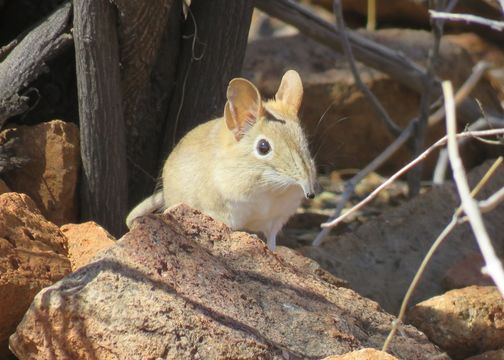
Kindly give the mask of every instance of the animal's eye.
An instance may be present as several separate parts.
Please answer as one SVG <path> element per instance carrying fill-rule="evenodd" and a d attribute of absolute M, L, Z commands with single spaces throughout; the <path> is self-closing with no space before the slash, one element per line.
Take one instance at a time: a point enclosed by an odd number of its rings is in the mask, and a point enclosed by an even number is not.
<path fill-rule="evenodd" d="M 260 139 L 257 144 L 257 150 L 260 155 L 266 155 L 271 151 L 271 147 L 270 143 L 266 140 L 264 139 Z"/>

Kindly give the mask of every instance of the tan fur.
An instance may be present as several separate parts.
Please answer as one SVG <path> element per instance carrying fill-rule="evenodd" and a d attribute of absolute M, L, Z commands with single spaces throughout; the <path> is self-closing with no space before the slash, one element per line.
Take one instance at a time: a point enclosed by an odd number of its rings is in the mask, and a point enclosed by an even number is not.
<path fill-rule="evenodd" d="M 183 202 L 202 211 L 236 229 L 242 229 L 265 233 L 270 249 L 275 249 L 276 234 L 300 204 L 304 194 L 309 197 L 314 192 L 315 170 L 305 137 L 297 117 L 302 95 L 302 85 L 298 74 L 291 70 L 285 74 L 275 99 L 263 103 L 255 86 L 245 79 L 232 79 L 227 92 L 228 99 L 223 117 L 205 123 L 190 131 L 179 143 L 167 159 L 162 170 L 164 207 Z M 266 155 L 259 154 L 257 144 L 260 139 L 265 139 L 270 143 L 272 151 Z M 142 211 L 134 209 L 135 215 Z"/>

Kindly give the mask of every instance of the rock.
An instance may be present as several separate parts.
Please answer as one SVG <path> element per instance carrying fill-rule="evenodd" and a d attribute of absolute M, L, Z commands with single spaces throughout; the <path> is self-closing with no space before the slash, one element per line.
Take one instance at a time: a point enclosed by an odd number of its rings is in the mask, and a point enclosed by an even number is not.
<path fill-rule="evenodd" d="M 392 313 L 397 313 L 404 295 L 421 262 L 431 245 L 451 219 L 454 211 L 459 206 L 460 200 L 454 184 L 450 182 L 438 188 L 434 188 L 399 206 L 383 210 L 380 215 L 369 219 L 363 224 L 341 234 L 328 237 L 320 247 L 305 246 L 299 249 L 302 254 L 311 258 L 337 277 L 347 280 L 355 291 L 378 302 L 384 309 Z M 446 239 L 429 264 L 411 300 L 411 305 L 445 292 L 442 280 L 447 269 L 468 255 L 478 250 L 472 231 L 467 223 L 456 227 Z M 500 206 L 493 211 L 484 215 L 487 230 L 497 249 L 504 249 L 504 221 L 504 207 Z M 504 186 L 504 167 L 501 166 L 482 190 L 477 199 L 486 198 Z M 479 181 L 493 162 L 489 161 L 468 173 L 471 189 Z"/>
<path fill-rule="evenodd" d="M 102 227 L 93 221 L 80 224 L 69 224 L 63 225 L 60 229 L 68 240 L 68 254 L 72 267 L 72 271 L 75 271 L 79 268 L 88 264 L 97 253 L 112 246 L 115 242 L 115 238 Z"/>
<path fill-rule="evenodd" d="M 60 226 L 77 220 L 77 204 L 76 191 L 80 168 L 79 131 L 76 125 L 58 120 L 47 122 L 32 126 L 21 126 L 6 131 L 15 131 L 19 139 L 15 146 L 17 156 L 28 158 L 30 161 L 22 167 L 11 171 L 5 175 L 5 181 L 13 191 L 27 194 L 33 199 L 44 216 L 50 221 Z"/>
<path fill-rule="evenodd" d="M 325 360 L 397 360 L 397 358 L 389 354 L 375 349 L 367 348 L 368 349 L 363 349 L 344 354 L 342 355 L 332 356 L 322 359 Z"/>
<path fill-rule="evenodd" d="M 500 360 L 504 359 L 504 349 L 499 349 L 501 350 L 490 351 L 467 358 L 466 360 Z"/>
<path fill-rule="evenodd" d="M 282 75 L 287 68 L 295 68 L 300 74 L 305 88 L 301 118 L 311 141 L 317 147 L 313 149 L 318 166 L 324 169 L 363 168 L 390 144 L 394 139 L 367 100 L 356 87 L 345 57 L 301 35 L 295 35 L 260 40 L 249 43 L 243 67 L 243 76 L 253 81 L 265 97 L 273 97 Z M 419 95 L 379 71 L 357 64 L 363 81 L 377 97 L 395 121 L 401 126 L 405 126 L 419 111 Z M 361 32 L 368 38 L 402 53 L 423 65 L 432 46 L 432 35 L 423 31 L 388 29 L 371 33 Z M 451 80 L 457 89 L 472 72 L 473 61 L 463 48 L 444 40 L 441 50 L 441 60 L 436 70 L 440 78 Z M 482 101 L 484 108 L 491 112 L 502 113 L 495 91 L 484 78 L 471 95 Z M 396 170 L 410 160 L 410 151 L 400 151 L 379 170 L 383 173 L 389 173 Z M 463 153 L 469 167 L 481 162 L 482 146 Z M 444 135 L 444 126 L 442 122 L 428 130 L 426 143 L 430 144 Z M 426 174 L 430 173 L 436 161 L 436 156 L 431 156 L 424 162 Z M 474 120 L 461 111 L 458 117 L 461 125 Z"/>
<path fill-rule="evenodd" d="M 231 232 L 228 227 L 184 205 L 171 208 L 163 215 L 150 215 L 137 220 L 131 231 L 91 263 L 39 293 L 9 343 L 13 352 L 22 359 L 87 358 L 111 359 L 135 357 L 139 359 L 172 358 L 282 359 L 286 356 L 298 358 L 319 358 L 367 347 L 381 347 L 394 317 L 381 310 L 376 303 L 362 297 L 350 289 L 336 287 L 294 266 L 275 253 L 270 252 L 259 238 L 240 232 Z M 391 349 L 397 357 L 409 359 L 428 359 L 437 354 L 437 348 L 428 342 L 424 335 L 411 326 L 405 326 L 403 334 L 394 339 Z"/>
<path fill-rule="evenodd" d="M 348 282 L 342 279 L 338 278 L 325 270 L 321 268 L 319 264 L 311 259 L 306 257 L 302 255 L 298 252 L 294 250 L 287 247 L 281 246 L 276 250 L 276 254 L 280 256 L 287 262 L 292 265 L 295 269 L 299 270 L 307 274 L 313 275 L 320 279 L 338 287 L 349 287 Z"/>
<path fill-rule="evenodd" d="M 495 286 L 471 286 L 463 289 L 452 290 L 442 295 L 432 298 L 414 306 L 408 315 L 408 321 L 424 331 L 430 339 L 451 355 L 455 359 L 463 359 L 475 354 L 504 347 L 504 299 Z"/>
<path fill-rule="evenodd" d="M 0 180 L 0 195 L 4 193 L 10 192 L 11 191 L 10 189 L 5 182 L 1 179 Z"/>
<path fill-rule="evenodd" d="M 0 358 L 6 357 L 7 346 L 6 342 L 8 338 L 15 330 L 36 294 L 43 288 L 54 283 L 70 272 L 70 263 L 67 258 L 66 239 L 56 226 L 44 219 L 34 203 L 27 195 L 12 192 L 0 195 Z"/>
<path fill-rule="evenodd" d="M 480 252 L 473 252 L 463 258 L 448 269 L 443 279 L 443 284 L 447 291 L 448 290 L 462 288 L 472 285 L 486 286 L 495 284 L 488 275 L 482 273 L 481 270 L 484 265 L 484 260 Z"/>

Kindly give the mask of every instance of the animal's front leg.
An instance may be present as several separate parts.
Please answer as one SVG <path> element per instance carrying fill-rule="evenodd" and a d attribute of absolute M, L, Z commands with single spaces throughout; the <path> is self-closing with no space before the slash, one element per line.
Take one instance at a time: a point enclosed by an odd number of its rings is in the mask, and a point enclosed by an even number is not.
<path fill-rule="evenodd" d="M 272 222 L 270 229 L 270 231 L 266 234 L 267 240 L 267 244 L 269 248 L 272 252 L 276 250 L 276 237 L 278 233 L 281 229 L 283 225 L 284 221 L 279 221 L 277 220 L 276 222 Z"/>

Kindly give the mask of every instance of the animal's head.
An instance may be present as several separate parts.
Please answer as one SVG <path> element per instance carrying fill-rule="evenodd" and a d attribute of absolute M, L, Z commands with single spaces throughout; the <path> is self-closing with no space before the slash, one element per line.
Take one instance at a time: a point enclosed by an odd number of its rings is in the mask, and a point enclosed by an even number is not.
<path fill-rule="evenodd" d="M 306 198 L 313 198 L 315 193 L 315 169 L 314 162 L 310 154 L 306 137 L 300 125 L 298 114 L 303 95 L 303 87 L 299 74 L 293 70 L 289 70 L 284 75 L 274 99 L 263 102 L 257 88 L 246 79 L 237 78 L 230 81 L 227 91 L 227 101 L 224 112 L 224 116 L 228 129 L 232 132 L 237 143 L 235 149 L 239 161 L 245 161 L 249 169 L 256 169 L 254 176 L 258 179 L 259 185 L 274 187 L 279 189 L 297 184 L 301 187 Z"/>

